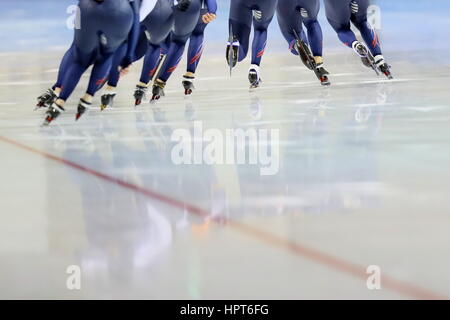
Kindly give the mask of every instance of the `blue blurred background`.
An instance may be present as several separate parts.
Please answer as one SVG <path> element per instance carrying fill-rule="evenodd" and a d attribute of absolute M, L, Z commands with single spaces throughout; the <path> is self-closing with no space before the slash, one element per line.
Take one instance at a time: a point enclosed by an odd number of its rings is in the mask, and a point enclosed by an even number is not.
<path fill-rule="evenodd" d="M 67 47 L 72 39 L 72 31 L 65 26 L 69 17 L 68 7 L 77 3 L 77 0 L 0 0 L 1 7 L 0 16 L 0 51 L 45 51 L 51 49 Z M 448 39 L 450 35 L 450 0 L 374 0 L 374 4 L 381 6 L 381 16 L 382 26 L 381 37 L 385 51 L 426 50 L 440 50 L 448 52 L 450 45 Z M 218 0 L 219 4 L 218 20 L 209 26 L 206 33 L 206 38 L 211 47 L 220 50 L 227 39 L 227 24 L 229 0 Z M 278 29 L 278 25 L 275 20 L 271 26 L 268 50 L 286 50 L 286 45 Z M 334 50 L 340 45 L 334 33 L 324 18 L 324 13 L 322 9 L 321 18 L 325 36 L 325 49 Z"/>

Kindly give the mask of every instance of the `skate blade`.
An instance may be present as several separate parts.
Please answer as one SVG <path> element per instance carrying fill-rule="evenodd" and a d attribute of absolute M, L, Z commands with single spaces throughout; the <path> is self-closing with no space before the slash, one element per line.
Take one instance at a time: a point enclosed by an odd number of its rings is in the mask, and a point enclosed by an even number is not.
<path fill-rule="evenodd" d="M 329 81 L 328 77 L 322 77 L 320 80 L 322 86 L 330 86 L 331 84 L 330 79 Z"/>
<path fill-rule="evenodd" d="M 55 118 L 50 117 L 46 117 L 44 121 L 41 126 L 44 127 L 48 127 L 50 124 L 54 119 Z"/>
<path fill-rule="evenodd" d="M 232 72 L 234 67 L 236 67 L 238 58 L 236 57 L 235 56 L 233 52 L 232 52 L 227 60 L 228 66 L 229 64 L 230 77 L 232 76 Z M 229 50 L 232 51 L 232 49 Z"/>
<path fill-rule="evenodd" d="M 78 121 L 81 117 L 83 114 L 84 113 L 77 113 L 75 117 L 75 121 Z"/>
<path fill-rule="evenodd" d="M 156 103 L 159 99 L 160 101 L 161 96 L 157 95 L 153 95 L 150 101 L 150 103 Z"/>

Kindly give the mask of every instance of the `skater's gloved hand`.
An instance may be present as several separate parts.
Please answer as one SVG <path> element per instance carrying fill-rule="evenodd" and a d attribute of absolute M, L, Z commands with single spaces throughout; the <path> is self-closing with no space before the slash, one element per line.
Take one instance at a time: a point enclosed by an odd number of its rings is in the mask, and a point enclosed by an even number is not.
<path fill-rule="evenodd" d="M 202 21 L 206 24 L 211 22 L 215 20 L 216 19 L 216 15 L 212 13 L 207 13 L 202 16 Z"/>
<path fill-rule="evenodd" d="M 184 12 L 188 10 L 191 4 L 191 1 L 193 0 L 179 0 L 177 6 L 177 7 L 180 11 Z"/>

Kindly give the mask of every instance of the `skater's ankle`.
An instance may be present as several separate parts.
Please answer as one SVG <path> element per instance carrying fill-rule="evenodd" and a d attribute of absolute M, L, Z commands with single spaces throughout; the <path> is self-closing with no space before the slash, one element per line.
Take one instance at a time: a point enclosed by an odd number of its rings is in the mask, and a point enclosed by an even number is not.
<path fill-rule="evenodd" d="M 61 99 L 57 99 L 55 102 L 55 103 L 58 107 L 62 107 L 63 108 L 65 104 L 65 100 Z"/>
<path fill-rule="evenodd" d="M 164 87 L 166 84 L 167 83 L 163 80 L 158 78 L 159 79 L 155 80 L 154 84 L 157 86 L 164 88 Z"/>
<path fill-rule="evenodd" d="M 57 95 L 58 97 L 61 92 L 61 88 L 59 87 L 55 87 L 53 90 L 56 95 Z"/>
<path fill-rule="evenodd" d="M 383 55 L 376 55 L 374 58 L 376 65 L 379 66 L 385 63 L 385 61 Z"/>
<path fill-rule="evenodd" d="M 147 88 L 148 87 L 148 83 L 146 83 L 141 81 L 139 82 L 138 82 L 137 86 L 139 87 L 143 87 Z"/>
<path fill-rule="evenodd" d="M 323 57 L 321 56 L 315 56 L 314 59 L 317 65 L 322 65 L 323 63 Z"/>
<path fill-rule="evenodd" d="M 116 87 L 114 86 L 108 85 L 105 89 L 106 92 L 114 92 L 116 91 Z"/>
<path fill-rule="evenodd" d="M 183 77 L 188 78 L 195 78 L 195 74 L 192 72 L 186 72 Z"/>
<path fill-rule="evenodd" d="M 91 104 L 93 100 L 93 96 L 87 93 L 83 96 L 82 100 L 86 102 L 87 103 Z"/>
<path fill-rule="evenodd" d="M 256 64 L 251 64 L 249 68 L 249 70 L 254 70 L 258 72 L 259 72 L 260 66 Z"/>

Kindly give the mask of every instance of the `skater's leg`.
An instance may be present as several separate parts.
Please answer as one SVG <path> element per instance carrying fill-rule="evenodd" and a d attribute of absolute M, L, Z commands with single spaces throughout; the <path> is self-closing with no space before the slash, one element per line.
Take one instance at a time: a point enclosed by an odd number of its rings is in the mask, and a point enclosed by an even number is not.
<path fill-rule="evenodd" d="M 356 36 L 351 29 L 350 24 L 350 22 L 346 23 L 339 22 L 332 20 L 328 19 L 329 22 L 332 27 L 336 32 L 338 36 L 339 40 L 347 46 L 351 48 L 353 43 L 357 40 Z"/>
<path fill-rule="evenodd" d="M 55 92 L 58 96 L 61 90 L 61 87 L 64 76 L 67 72 L 70 65 L 70 62 L 73 61 L 73 55 L 74 45 L 73 43 L 69 49 L 68 49 L 63 57 L 62 61 L 61 61 L 56 82 L 52 88 Z"/>
<path fill-rule="evenodd" d="M 353 44 L 357 40 L 356 36 L 351 29 L 350 21 L 351 15 L 350 0 L 342 0 L 338 1 L 332 0 L 324 0 L 326 15 L 327 19 L 332 27 L 336 32 L 341 42 L 342 42 L 347 46 L 351 48 Z"/>
<path fill-rule="evenodd" d="M 108 53 L 103 55 L 96 60 L 93 67 L 90 78 L 88 88 L 85 95 L 80 99 L 76 116 L 76 121 L 91 107 L 92 103 L 93 97 L 98 90 L 102 87 L 107 80 L 107 77 L 111 70 L 111 66 L 114 58 L 114 53 Z"/>
<path fill-rule="evenodd" d="M 367 20 L 367 13 L 369 5 L 370 5 L 369 0 L 354 0 L 351 2 L 352 14 L 351 21 L 359 30 L 371 53 L 373 57 L 373 62 L 379 71 L 380 71 L 390 79 L 393 79 L 390 69 L 391 68 L 386 62 L 382 54 L 382 52 L 379 39 L 377 34 Z"/>
<path fill-rule="evenodd" d="M 303 22 L 307 30 L 309 44 L 314 57 L 322 57 L 323 53 L 323 36 L 322 29 L 318 21 L 318 16 L 320 9 L 320 0 L 310 0 L 308 1 L 302 1 L 302 6 L 301 13 L 303 16 Z"/>
<path fill-rule="evenodd" d="M 369 23 L 367 19 L 367 11 L 370 4 L 368 0 L 354 0 L 352 7 L 352 13 L 351 20 L 361 33 L 362 36 L 373 56 L 377 56 L 382 55 L 379 39 L 377 34 Z"/>
<path fill-rule="evenodd" d="M 251 63 L 255 65 L 260 65 L 263 54 L 264 54 L 267 42 L 267 28 L 262 26 L 255 26 L 254 32 L 254 36 L 252 48 L 252 56 Z"/>
<path fill-rule="evenodd" d="M 167 55 L 166 59 L 161 68 L 161 71 L 158 79 L 164 82 L 167 82 L 171 75 L 176 69 L 182 57 L 185 47 L 187 41 L 187 37 L 181 38 L 174 37 L 170 45 Z"/>
<path fill-rule="evenodd" d="M 307 29 L 309 43 L 313 54 L 316 57 L 322 57 L 323 53 L 323 35 L 321 27 L 317 19 L 305 19 L 304 23 Z"/>
<path fill-rule="evenodd" d="M 101 102 L 100 109 L 103 110 L 107 108 L 113 106 L 116 94 L 117 87 L 119 80 L 123 73 L 119 71 L 122 61 L 127 53 L 127 49 L 128 43 L 124 44 L 115 52 L 110 73 L 109 75 L 108 84 L 101 98 Z M 134 56 L 134 62 L 140 60 L 145 54 L 148 48 L 148 40 L 145 32 L 146 28 L 143 26 L 141 26 L 137 44 Z"/>
<path fill-rule="evenodd" d="M 76 87 L 80 80 L 83 73 L 87 70 L 91 63 L 81 63 L 76 60 L 72 61 L 68 64 L 67 71 L 65 74 L 61 83 L 61 90 L 57 103 L 61 106 L 58 101 L 64 103 L 70 96 Z M 90 59 L 84 58 L 85 61 Z"/>
<path fill-rule="evenodd" d="M 163 94 L 162 90 L 165 84 L 176 69 L 183 55 L 186 43 L 192 34 L 196 27 L 200 18 L 201 6 L 201 0 L 193 0 L 189 8 L 186 12 L 182 12 L 176 11 L 174 14 L 175 19 L 173 31 L 171 35 L 171 42 L 167 52 L 165 61 L 162 65 L 158 78 L 153 87 L 153 96 L 158 98 L 159 96 Z"/>
<path fill-rule="evenodd" d="M 144 63 L 140 79 L 139 88 L 146 88 L 151 79 L 154 75 L 156 71 L 162 48 L 168 39 L 172 29 L 174 28 L 175 20 L 175 13 L 180 10 L 174 10 L 170 4 L 170 1 L 162 1 L 157 4 L 155 8 L 142 23 L 146 30 L 147 37 L 149 41 L 148 49 L 145 55 Z M 141 99 L 135 99 L 140 102 Z"/>
<path fill-rule="evenodd" d="M 145 32 L 145 28 L 143 27 L 142 26 L 138 42 L 136 48 L 135 57 L 135 61 L 138 61 L 144 57 L 147 52 L 149 44 L 149 42 Z"/>
<path fill-rule="evenodd" d="M 261 0 L 253 9 L 259 13 L 253 17 L 254 35 L 253 43 L 252 48 L 252 64 L 259 66 L 266 47 L 267 41 L 267 31 L 275 13 L 277 1 L 275 0 Z"/>
<path fill-rule="evenodd" d="M 167 53 L 169 49 L 171 43 L 172 35 L 171 33 L 166 39 L 165 41 L 161 43 L 161 47 L 160 54 L 163 55 L 167 55 Z"/>
<path fill-rule="evenodd" d="M 204 32 L 207 24 L 203 23 L 199 23 L 194 30 L 191 35 L 189 41 L 188 53 L 187 58 L 187 72 L 190 73 L 195 74 L 198 65 L 202 55 L 203 49 Z"/>
<path fill-rule="evenodd" d="M 43 107 L 47 108 L 51 106 L 55 102 L 61 91 L 61 87 L 63 82 L 63 80 L 69 69 L 74 59 L 73 54 L 74 48 L 74 44 L 67 50 L 62 59 L 59 67 L 57 79 L 56 83 L 50 88 L 37 98 L 38 101 L 36 105 L 38 109 L 39 108 Z"/>
<path fill-rule="evenodd" d="M 239 43 L 239 48 L 238 61 L 242 61 L 247 55 L 249 47 L 249 41 L 251 29 L 252 19 L 252 9 L 248 6 L 246 4 L 244 0 L 231 0 L 230 5 L 229 26 L 235 38 Z"/>
<path fill-rule="evenodd" d="M 294 30 L 300 36 L 303 41 L 307 43 L 307 39 L 306 35 L 303 30 L 302 25 L 302 18 L 300 14 L 300 8 L 297 7 L 297 0 L 286 0 L 284 1 L 279 1 L 277 8 L 277 18 L 280 30 L 289 45 L 289 49 L 293 55 L 298 55 L 298 52 L 295 47 L 295 43 L 297 39 L 295 35 Z"/>
<path fill-rule="evenodd" d="M 120 73 L 119 69 L 121 64 L 122 59 L 124 58 L 127 51 L 127 44 L 125 43 L 124 42 L 114 54 L 112 61 L 111 69 L 109 74 L 108 81 L 108 87 L 111 88 L 116 88 L 118 84 L 120 77 Z"/>
<path fill-rule="evenodd" d="M 144 86 L 148 85 L 151 79 L 154 75 L 156 71 L 157 64 L 159 60 L 160 54 L 160 47 L 157 45 L 153 44 L 149 44 L 149 46 L 147 52 L 145 56 L 142 72 L 141 71 L 140 83 Z"/>
<path fill-rule="evenodd" d="M 86 95 L 93 97 L 98 90 L 102 87 L 107 80 L 107 77 L 111 69 L 113 58 L 113 53 L 107 53 L 109 54 L 102 55 L 95 63 L 92 70 L 89 83 L 88 88 L 86 92 Z"/>
<path fill-rule="evenodd" d="M 97 58 L 101 52 L 111 52 L 108 67 L 103 69 L 105 79 L 111 66 L 112 55 L 127 38 L 132 27 L 135 16 L 130 2 L 114 1 L 106 1 L 93 5 L 92 1 L 86 0 L 79 0 L 79 15 L 81 28 L 75 30 L 72 62 L 67 64 L 68 68 L 61 83 L 61 92 L 53 107 L 48 109 L 45 124 L 48 124 L 56 118 L 64 109 L 63 107 L 65 102 L 73 92 L 82 75 L 87 69 Z"/>

